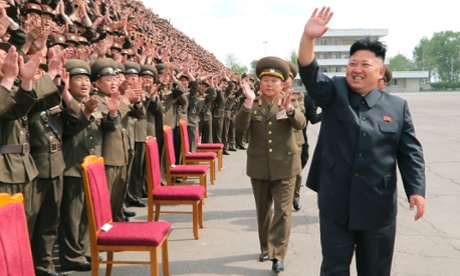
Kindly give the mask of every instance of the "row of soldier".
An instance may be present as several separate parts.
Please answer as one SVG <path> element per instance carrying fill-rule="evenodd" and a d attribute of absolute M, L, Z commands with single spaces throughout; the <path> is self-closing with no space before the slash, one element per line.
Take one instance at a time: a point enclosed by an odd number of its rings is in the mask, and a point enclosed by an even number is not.
<path fill-rule="evenodd" d="M 67 49 L 51 55 L 47 66 L 43 66 L 41 53 L 36 54 L 25 62 L 14 46 L 4 43 L 0 43 L 3 55 L 0 120 L 2 132 L 1 151 L 1 161 L 4 168 L 0 181 L 0 192 L 15 193 L 20 192 L 24 194 L 28 225 L 37 275 L 57 275 L 52 260 L 54 243 L 59 244 L 59 259 L 62 270 L 87 271 L 91 269 L 87 220 L 80 164 L 85 156 L 91 154 L 104 157 L 108 180 L 114 221 L 128 220 L 127 216 L 135 215 L 125 209 L 125 205 L 144 206 L 142 199 L 145 189 L 144 139 L 148 135 L 157 136 L 161 147 L 163 125 L 169 125 L 174 129 L 176 149 L 180 149 L 179 119 L 187 119 L 191 148 L 194 149 L 197 134 L 203 142 L 223 141 L 228 149 L 236 148 L 233 120 L 242 93 L 237 90 L 241 76 L 223 71 L 199 76 L 185 64 L 180 68 L 171 64 L 141 65 L 135 62 L 117 62 L 110 58 L 102 58 L 92 64 L 78 59 L 66 59 Z"/>

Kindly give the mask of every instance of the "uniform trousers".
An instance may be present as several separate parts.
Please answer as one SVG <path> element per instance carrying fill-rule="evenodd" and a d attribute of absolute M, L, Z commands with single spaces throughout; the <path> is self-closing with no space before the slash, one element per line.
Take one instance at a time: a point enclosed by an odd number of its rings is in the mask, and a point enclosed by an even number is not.
<path fill-rule="evenodd" d="M 213 143 L 212 136 L 212 120 L 208 120 L 210 121 L 200 121 L 199 123 L 199 127 L 201 139 L 201 143 Z"/>
<path fill-rule="evenodd" d="M 269 259 L 283 261 L 287 252 L 291 228 L 292 200 L 293 197 L 295 176 L 290 178 L 272 181 L 268 180 L 263 180 L 251 178 L 251 182 L 255 201 L 257 215 L 258 231 L 261 253 L 268 253 Z M 272 205 L 274 205 L 274 213 L 272 213 Z"/>
<path fill-rule="evenodd" d="M 127 186 L 126 177 L 127 179 L 127 166 L 117 166 L 105 165 L 106 172 L 111 204 L 113 221 L 116 222 L 120 222 L 124 221 L 123 209 L 124 205 L 124 201 L 126 196 Z"/>
<path fill-rule="evenodd" d="M 340 225 L 329 219 L 320 212 L 320 235 L 323 257 L 320 275 L 325 276 L 333 275 L 336 276 L 346 276 L 350 275 L 350 264 L 352 260 L 353 254 L 356 250 L 356 267 L 358 275 L 389 276 L 391 271 L 391 265 L 393 256 L 396 227 L 396 221 L 386 226 L 376 229 L 356 231 L 357 230 L 349 230 L 346 225 Z"/>
<path fill-rule="evenodd" d="M 31 246 L 34 262 L 35 269 L 37 274 L 47 274 L 55 272 L 52 257 L 53 248 L 57 238 L 60 215 L 60 208 L 63 190 L 63 176 L 60 175 L 54 178 L 37 178 L 35 184 L 32 188 L 31 209 L 29 224 L 29 231 L 31 238 Z"/>
<path fill-rule="evenodd" d="M 197 151 L 196 150 L 196 140 L 197 127 L 195 126 L 187 126 L 187 129 L 189 140 L 190 151 L 193 152 Z"/>
<path fill-rule="evenodd" d="M 64 176 L 64 182 L 62 200 L 60 211 L 61 217 L 60 221 L 58 238 L 59 248 L 59 259 L 62 268 L 72 268 L 82 263 L 86 262 L 86 256 L 90 256 L 90 242 L 88 226 L 88 217 L 86 205 L 83 178 L 77 177 Z"/>
<path fill-rule="evenodd" d="M 296 176 L 295 185 L 293 202 L 298 202 L 300 199 L 300 191 L 302 184 L 302 173 L 300 173 Z M 300 148 L 299 146 L 299 156 L 301 157 L 301 161 L 302 163 L 302 158 L 303 144 Z M 304 166 L 302 166 L 302 170 L 304 167 Z M 307 150 L 308 152 L 308 147 Z M 301 164 L 303 165 L 303 163 Z"/>
<path fill-rule="evenodd" d="M 140 201 L 144 193 L 146 193 L 146 174 L 145 151 L 145 142 L 135 142 L 134 151 L 133 162 L 132 160 L 131 168 L 127 172 L 131 175 L 129 177 L 128 192 L 126 201 L 128 202 Z"/>
<path fill-rule="evenodd" d="M 213 124 L 212 128 L 213 134 L 213 143 L 222 143 L 223 122 L 224 121 L 223 116 L 219 116 L 221 117 L 213 117 L 212 124 Z"/>

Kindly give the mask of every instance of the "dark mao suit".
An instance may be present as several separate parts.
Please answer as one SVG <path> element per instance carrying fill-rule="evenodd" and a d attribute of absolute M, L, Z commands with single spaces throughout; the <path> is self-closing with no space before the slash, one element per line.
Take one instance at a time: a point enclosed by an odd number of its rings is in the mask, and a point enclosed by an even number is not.
<path fill-rule="evenodd" d="M 364 231 L 374 229 L 381 229 L 395 224 L 397 209 L 397 164 L 401 175 L 405 191 L 408 198 L 412 195 L 425 195 L 425 184 L 424 161 L 421 144 L 416 137 L 407 102 L 399 97 L 380 91 L 376 87 L 363 97 L 349 88 L 344 77 L 328 77 L 320 71 L 315 59 L 310 65 L 300 68 L 300 76 L 309 94 L 322 109 L 322 123 L 307 180 L 307 186 L 318 193 L 321 227 L 325 227 L 323 220 L 337 224 L 351 231 Z M 370 275 L 389 275 L 393 249 L 395 226 L 388 233 L 387 263 L 372 264 L 373 259 L 361 263 L 357 244 L 357 259 L 358 273 Z M 322 240 L 323 256 L 334 250 L 327 241 Z"/>

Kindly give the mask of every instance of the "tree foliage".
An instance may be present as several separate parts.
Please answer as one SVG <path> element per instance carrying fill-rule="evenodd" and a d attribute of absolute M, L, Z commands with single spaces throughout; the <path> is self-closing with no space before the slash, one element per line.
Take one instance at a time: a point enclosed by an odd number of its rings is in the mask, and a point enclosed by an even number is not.
<path fill-rule="evenodd" d="M 399 54 L 395 56 L 391 58 L 390 57 L 389 67 L 394 71 L 411 71 L 416 70 L 416 67 L 412 61 L 405 56 L 401 54 Z"/>

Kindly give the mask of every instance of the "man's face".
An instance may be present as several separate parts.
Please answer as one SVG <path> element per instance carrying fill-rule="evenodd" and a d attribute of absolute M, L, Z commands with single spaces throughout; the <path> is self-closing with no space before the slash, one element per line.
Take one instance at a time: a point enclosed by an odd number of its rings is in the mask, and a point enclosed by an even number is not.
<path fill-rule="evenodd" d="M 283 91 L 287 91 L 292 85 L 293 79 L 290 77 L 288 77 L 285 81 L 284 83 L 283 81 Z"/>
<path fill-rule="evenodd" d="M 148 75 L 145 75 L 141 76 L 143 83 L 144 87 L 149 87 L 153 86 L 154 82 L 154 78 L 152 76 Z"/>
<path fill-rule="evenodd" d="M 70 78 L 69 87 L 69 91 L 75 99 L 76 98 L 82 100 L 86 99 L 90 92 L 91 84 L 89 77 L 86 75 L 75 75 Z"/>
<path fill-rule="evenodd" d="M 183 77 L 182 76 L 179 80 L 183 86 L 184 88 L 188 88 L 189 84 L 189 80 L 187 78 Z"/>
<path fill-rule="evenodd" d="M 261 78 L 260 83 L 260 90 L 263 95 L 267 100 L 271 101 L 281 92 L 283 87 L 283 83 L 281 79 L 278 77 L 267 75 L 266 75 Z"/>
<path fill-rule="evenodd" d="M 42 27 L 44 27 L 46 29 L 50 29 L 52 25 L 53 20 L 51 16 L 48 14 L 43 14 L 41 15 Z"/>
<path fill-rule="evenodd" d="M 108 76 L 103 76 L 99 78 L 96 82 L 96 84 L 100 91 L 109 96 L 118 91 L 119 85 L 119 77 L 115 75 L 110 75 Z"/>
<path fill-rule="evenodd" d="M 346 80 L 351 89 L 357 93 L 364 95 L 368 93 L 376 87 L 378 80 L 382 78 L 385 71 L 383 67 L 383 63 L 382 59 L 376 57 L 374 53 L 370 51 L 366 50 L 359 50 L 352 55 L 349 59 L 348 65 L 346 71 Z"/>
<path fill-rule="evenodd" d="M 226 81 L 221 81 L 220 86 L 221 90 L 224 91 L 228 88 L 228 82 Z"/>
<path fill-rule="evenodd" d="M 140 77 L 136 74 L 126 74 L 125 76 L 127 81 L 128 81 L 130 85 L 136 82 L 138 82 L 139 78 Z"/>

